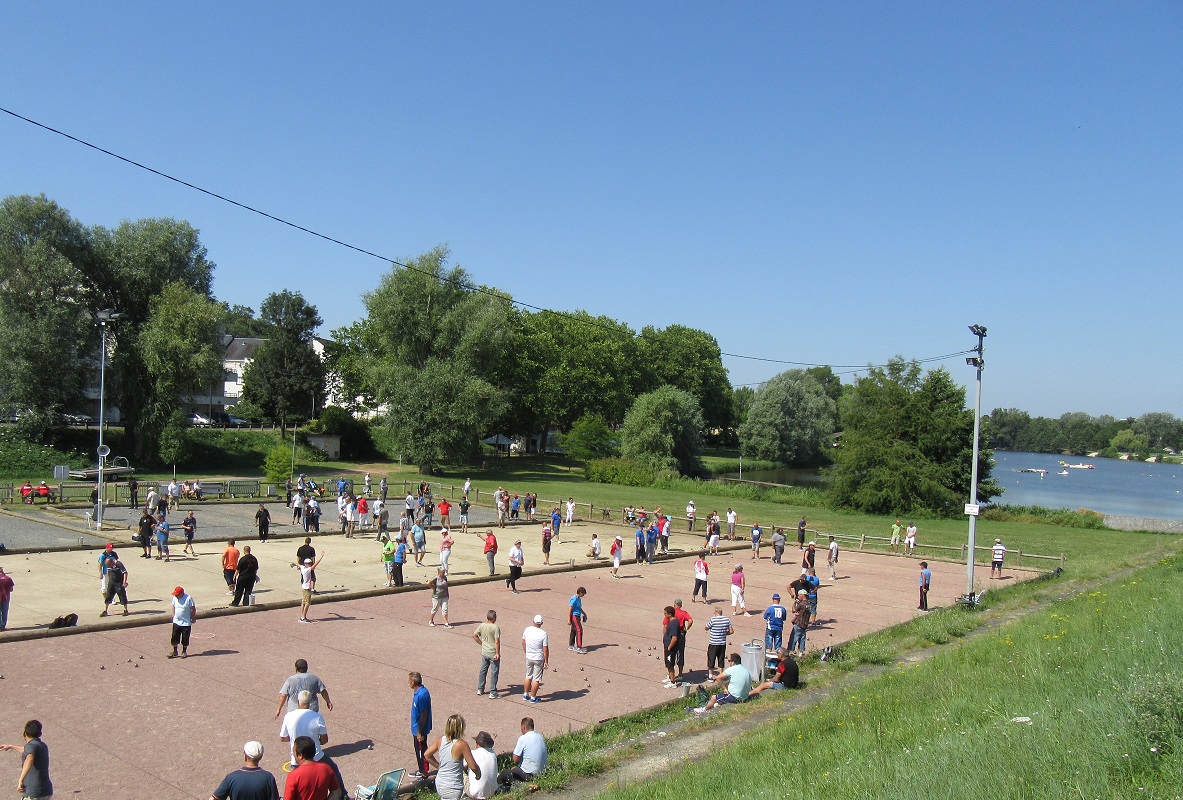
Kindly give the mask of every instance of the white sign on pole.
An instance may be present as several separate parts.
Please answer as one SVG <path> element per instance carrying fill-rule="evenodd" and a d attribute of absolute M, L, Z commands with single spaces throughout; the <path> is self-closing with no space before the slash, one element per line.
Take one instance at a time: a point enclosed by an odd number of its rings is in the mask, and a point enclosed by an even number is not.
<path fill-rule="evenodd" d="M 977 504 L 970 504 L 966 503 L 964 509 L 964 514 L 972 516 L 978 516 L 980 512 L 980 506 Z"/>

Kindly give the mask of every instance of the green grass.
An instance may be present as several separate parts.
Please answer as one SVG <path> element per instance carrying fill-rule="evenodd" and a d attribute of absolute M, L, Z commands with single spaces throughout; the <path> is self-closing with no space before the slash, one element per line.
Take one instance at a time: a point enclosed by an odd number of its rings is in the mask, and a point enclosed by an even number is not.
<path fill-rule="evenodd" d="M 799 713 L 745 732 L 743 740 L 657 780 L 604 792 L 600 797 L 625 800 L 704 797 L 779 798 L 805 785 L 819 797 L 990 797 L 1015 798 L 1176 797 L 1183 774 L 1183 667 L 1183 575 L 1176 561 L 1170 560 L 1045 609 L 917 664 L 902 664 Z"/>

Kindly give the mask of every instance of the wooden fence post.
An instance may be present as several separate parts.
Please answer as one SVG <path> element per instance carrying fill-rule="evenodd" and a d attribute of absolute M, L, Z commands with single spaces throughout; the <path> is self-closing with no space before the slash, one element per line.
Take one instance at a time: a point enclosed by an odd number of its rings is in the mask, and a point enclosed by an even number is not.
<path fill-rule="evenodd" d="M 864 549 L 866 536 L 867 535 L 864 534 L 860 535 L 860 541 L 859 548 L 860 550 Z"/>

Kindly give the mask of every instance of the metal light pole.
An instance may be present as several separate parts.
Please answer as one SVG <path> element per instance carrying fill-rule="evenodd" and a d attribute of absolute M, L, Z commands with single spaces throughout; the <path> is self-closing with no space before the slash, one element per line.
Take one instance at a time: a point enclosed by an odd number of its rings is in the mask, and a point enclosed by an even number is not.
<path fill-rule="evenodd" d="M 976 540 L 976 522 L 978 514 L 977 493 L 981 406 L 982 371 L 984 366 L 983 349 L 983 341 L 987 334 L 986 328 L 977 324 L 969 326 L 969 330 L 977 337 L 976 356 L 966 358 L 966 363 L 976 368 L 976 396 L 972 454 L 970 498 L 965 510 L 969 518 L 967 566 L 967 577 L 965 597 L 966 601 L 971 601 L 974 596 L 974 575 Z"/>
<path fill-rule="evenodd" d="M 126 315 L 109 309 L 104 309 L 95 313 L 95 317 L 100 326 L 101 337 L 100 354 L 100 384 L 98 434 L 98 446 L 96 452 L 98 456 L 98 490 L 96 508 L 96 529 L 101 531 L 103 520 L 103 511 L 105 503 L 105 491 L 104 474 L 105 460 L 110 450 L 103 442 L 105 422 L 105 365 L 107 324 L 121 319 Z"/>

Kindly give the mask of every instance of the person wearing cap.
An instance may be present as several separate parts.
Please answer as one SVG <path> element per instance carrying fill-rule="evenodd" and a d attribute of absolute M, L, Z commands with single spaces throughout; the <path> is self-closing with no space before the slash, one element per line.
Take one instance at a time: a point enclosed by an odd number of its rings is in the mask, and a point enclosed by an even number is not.
<path fill-rule="evenodd" d="M 746 587 L 746 578 L 743 572 L 743 564 L 736 564 L 731 577 L 731 603 L 733 616 L 742 615 L 746 615 L 746 603 L 744 594 Z"/>
<path fill-rule="evenodd" d="M 810 541 L 807 546 L 803 554 L 801 565 L 802 569 L 815 570 L 816 556 L 816 541 Z"/>
<path fill-rule="evenodd" d="M 446 574 L 448 572 L 451 550 L 455 542 L 450 533 L 448 528 L 444 527 L 441 532 L 442 536 L 439 549 L 440 567 Z"/>
<path fill-rule="evenodd" d="M 242 767 L 226 775 L 211 796 L 209 800 L 278 800 L 279 794 L 274 775 L 258 766 L 264 754 L 264 746 L 259 741 L 249 741 L 243 746 L 244 762 Z"/>
<path fill-rule="evenodd" d="M 516 540 L 508 555 L 509 565 L 509 576 L 506 581 L 506 587 L 511 589 L 514 594 L 519 593 L 516 586 L 517 580 L 521 577 L 524 564 L 524 553 L 521 540 Z"/>
<path fill-rule="evenodd" d="M 806 633 L 810 619 L 808 593 L 804 588 L 797 591 L 797 598 L 794 603 L 791 621 L 793 626 L 788 647 L 789 654 L 799 653 L 803 657 L 806 649 Z"/>
<path fill-rule="evenodd" d="M 196 617 L 197 609 L 193 598 L 180 586 L 176 586 L 172 593 L 173 618 L 172 623 L 171 641 L 172 651 L 167 658 L 178 658 L 178 645 L 181 649 L 180 658 L 187 658 L 187 650 L 190 640 L 191 630 Z"/>
<path fill-rule="evenodd" d="M 992 547 L 992 558 L 990 579 L 994 579 L 997 572 L 997 579 L 1002 579 L 1003 575 L 1002 572 L 1003 562 L 1007 551 L 1000 538 L 996 538 L 994 545 Z"/>
<path fill-rule="evenodd" d="M 274 718 L 278 719 L 283 713 L 292 711 L 298 708 L 298 695 L 303 690 L 308 690 L 311 694 L 309 706 L 311 710 L 320 712 L 318 696 L 323 698 L 327 710 L 332 711 L 333 707 L 327 688 L 317 675 L 308 672 L 308 662 L 302 658 L 294 662 L 295 673 L 286 679 L 279 692 L 279 699 Z"/>
<path fill-rule="evenodd" d="M 117 596 L 123 607 L 123 616 L 129 616 L 126 590 L 128 585 L 128 571 L 122 561 L 118 560 L 113 551 L 109 551 L 105 558 L 105 574 L 104 607 L 99 617 L 104 617 L 108 615 L 108 607 Z"/>
<path fill-rule="evenodd" d="M 788 611 L 780 604 L 781 597 L 779 593 L 773 593 L 772 598 L 772 603 L 766 610 L 763 615 L 766 625 L 765 644 L 766 652 L 771 652 L 780 649 L 784 624 L 788 617 Z"/>
<path fill-rule="evenodd" d="M 797 688 L 799 684 L 799 667 L 786 648 L 778 648 L 777 653 L 777 662 L 772 676 L 767 680 L 752 688 L 748 698 L 756 695 L 765 690 L 779 691 L 788 688 Z"/>
<path fill-rule="evenodd" d="M 523 686 L 523 699 L 531 703 L 539 702 L 537 696 L 542 677 L 549 664 L 549 649 L 547 632 L 543 628 L 543 615 L 535 615 L 532 626 L 526 628 L 523 633 L 522 644 L 526 663 L 525 678 Z"/>
<path fill-rule="evenodd" d="M 113 556 L 118 560 L 118 555 L 114 548 L 114 543 L 108 542 L 105 546 L 104 550 L 98 556 L 97 561 L 100 573 L 100 593 L 106 592 L 106 582 L 107 560 L 108 556 Z"/>
<path fill-rule="evenodd" d="M 471 770 L 466 770 L 467 784 L 466 795 L 473 800 L 490 800 L 496 793 L 498 788 L 497 779 L 497 758 L 494 749 L 494 738 L 486 731 L 481 731 L 476 736 L 474 740 L 478 748 L 471 750 L 473 758 L 480 770 L 479 775 Z"/>
<path fill-rule="evenodd" d="M 315 561 L 309 558 L 304 559 L 303 563 L 299 565 L 301 577 L 301 601 L 299 622 L 311 623 L 307 616 L 311 604 L 313 587 L 315 580 L 315 570 L 326 554 L 322 552 L 319 558 Z"/>
<path fill-rule="evenodd" d="M 619 569 L 621 564 L 623 547 L 623 536 L 617 535 L 610 547 L 610 554 L 612 558 L 612 566 L 610 573 L 613 578 L 619 578 Z"/>
<path fill-rule="evenodd" d="M 696 506 L 693 500 L 688 502 L 686 509 L 686 515 L 688 522 L 688 531 L 693 532 L 696 516 Z"/>

